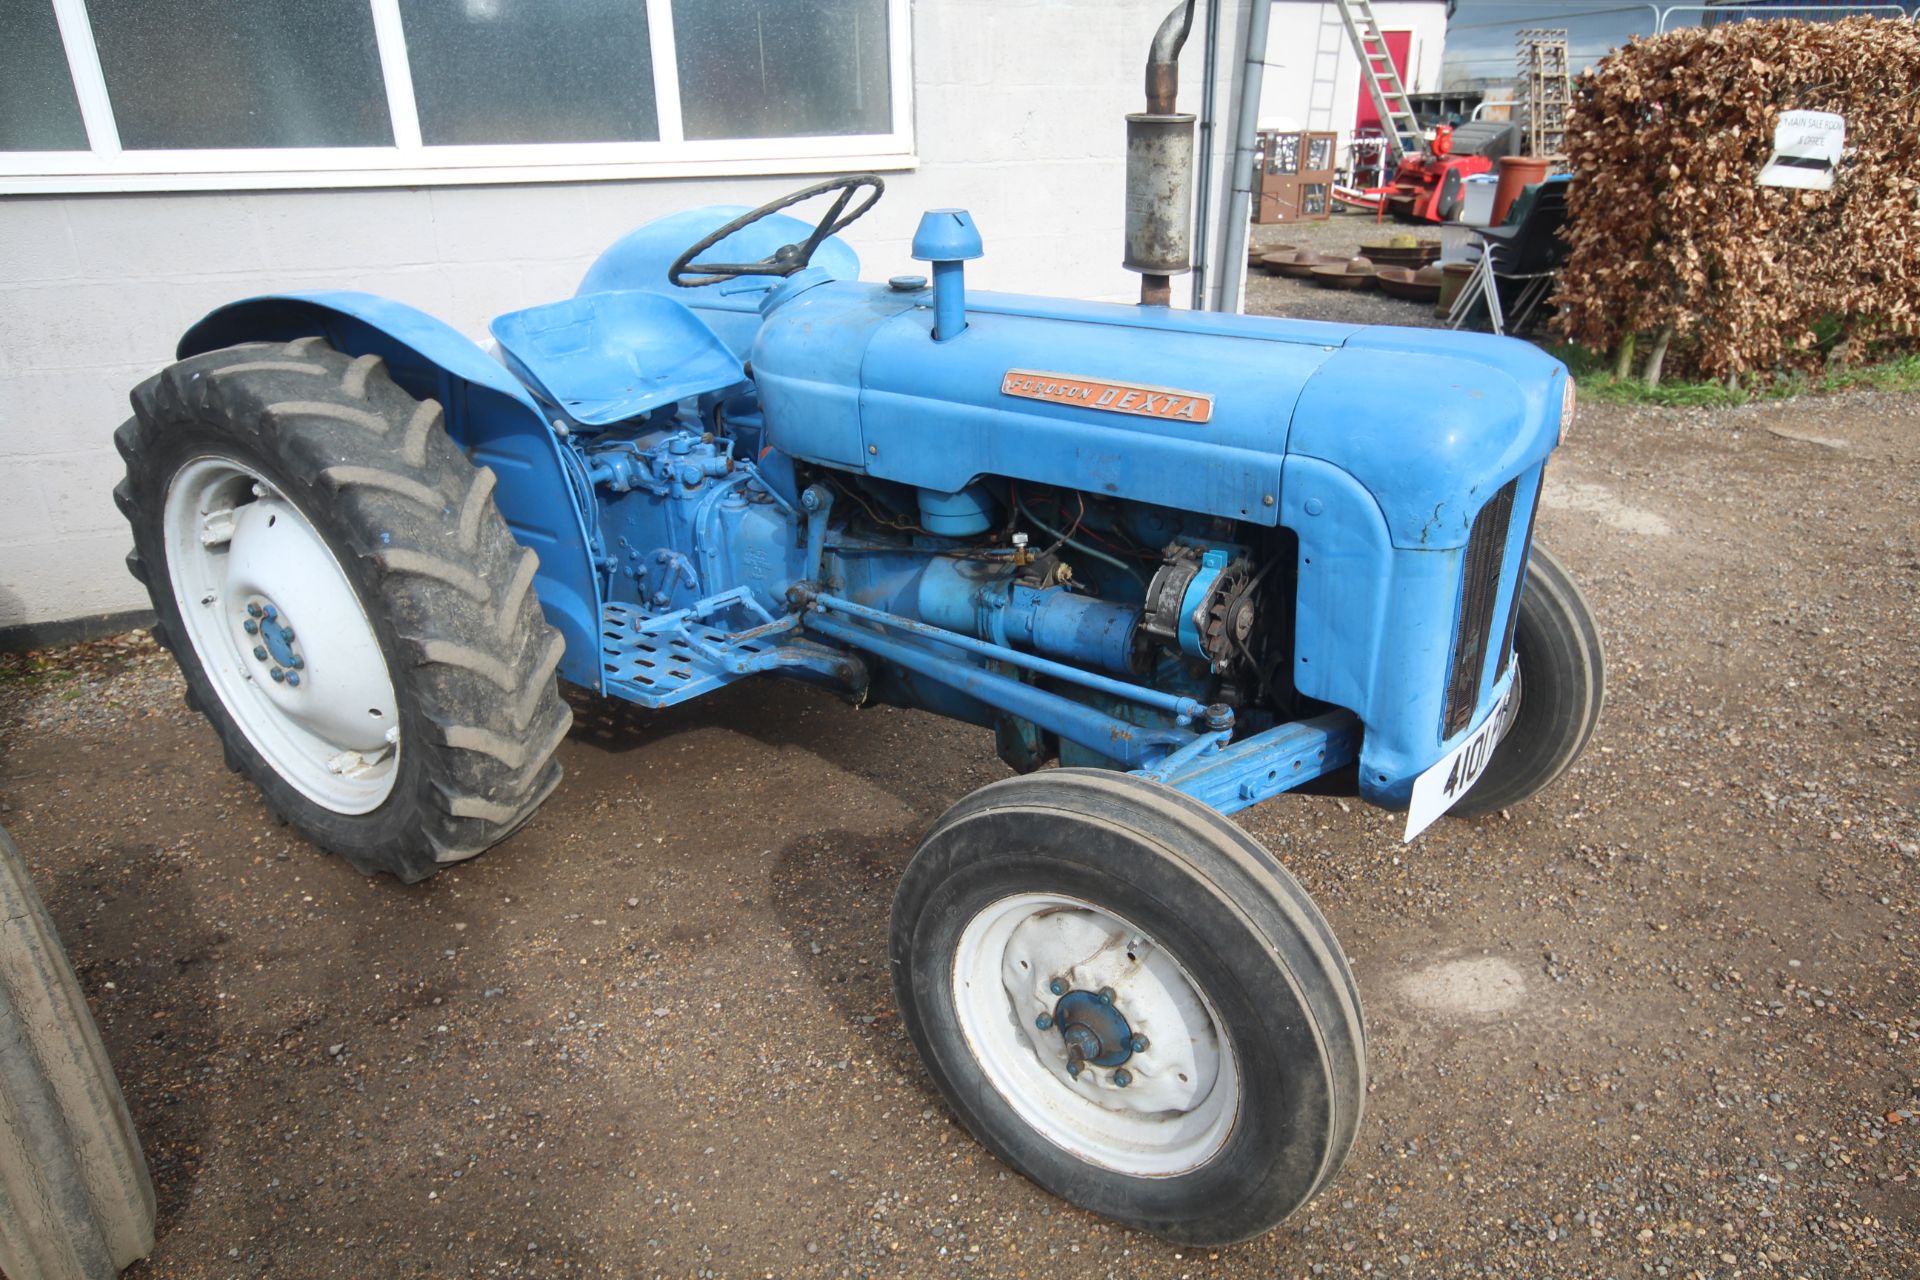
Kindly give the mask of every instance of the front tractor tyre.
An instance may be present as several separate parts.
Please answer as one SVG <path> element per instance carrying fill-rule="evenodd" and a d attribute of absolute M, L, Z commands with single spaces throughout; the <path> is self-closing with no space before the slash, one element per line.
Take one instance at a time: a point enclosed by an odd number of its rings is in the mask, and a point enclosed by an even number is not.
<path fill-rule="evenodd" d="M 1515 624 L 1512 656 L 1517 669 L 1519 705 L 1512 725 L 1496 748 L 1483 774 L 1450 812 L 1466 818 L 1498 811 L 1526 800 L 1556 781 L 1582 752 L 1597 726 L 1604 702 L 1606 662 L 1594 613 L 1567 569 L 1541 546 L 1531 551 Z"/>
<path fill-rule="evenodd" d="M 133 1123 L 98 1030 L 48 912 L 34 888 L 21 854 L 5 830 L 0 829 L 0 1271 L 10 1280 L 109 1280 L 153 1248 L 156 1197 Z"/>
<path fill-rule="evenodd" d="M 444 430 L 438 403 L 417 400 L 393 383 L 377 356 L 348 357 L 315 337 L 284 344 L 248 345 L 197 355 L 146 381 L 132 393 L 134 415 L 114 435 L 128 472 L 114 494 L 135 538 L 128 568 L 147 586 L 157 618 L 154 634 L 181 665 L 189 703 L 206 715 L 223 743 L 226 761 L 257 784 L 269 809 L 311 841 L 363 869 L 417 881 L 504 838 L 528 819 L 561 777 L 553 754 L 571 721 L 554 679 L 564 641 L 544 620 L 532 589 L 535 555 L 515 542 L 492 500 L 493 473 L 471 464 Z"/>
<path fill-rule="evenodd" d="M 1354 1140 L 1366 1092 L 1361 1010 L 1348 966 L 1327 924 L 1298 883 L 1267 851 L 1215 811 L 1168 787 L 1100 770 L 1061 769 L 989 785 L 951 808 L 926 836 L 903 877 L 893 912 L 890 960 L 905 1027 L 946 1100 L 977 1139 L 1007 1164 L 1067 1201 L 1130 1226 L 1192 1244 L 1222 1244 L 1264 1233 L 1315 1195 L 1336 1174 Z"/>

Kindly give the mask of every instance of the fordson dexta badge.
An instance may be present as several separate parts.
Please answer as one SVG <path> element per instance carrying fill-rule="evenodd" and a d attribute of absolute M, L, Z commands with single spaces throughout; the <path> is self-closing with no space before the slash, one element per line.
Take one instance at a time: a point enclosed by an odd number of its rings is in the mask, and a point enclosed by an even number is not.
<path fill-rule="evenodd" d="M 1013 369 L 1005 373 L 1001 389 L 1003 394 L 1107 411 L 1164 419 L 1204 423 L 1210 420 L 1213 403 L 1211 396 L 1187 391 L 1114 380 L 1084 378 L 1058 373 Z"/>

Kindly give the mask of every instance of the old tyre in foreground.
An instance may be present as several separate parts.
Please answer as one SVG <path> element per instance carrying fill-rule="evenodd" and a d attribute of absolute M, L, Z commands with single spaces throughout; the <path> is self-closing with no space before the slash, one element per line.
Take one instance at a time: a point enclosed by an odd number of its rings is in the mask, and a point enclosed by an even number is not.
<path fill-rule="evenodd" d="M 534 554 L 516 544 L 492 502 L 493 473 L 473 467 L 442 429 L 438 404 L 417 400 L 394 384 L 374 355 L 350 359 L 311 337 L 283 345 L 252 345 L 211 352 L 174 365 L 133 392 L 134 415 L 115 435 L 129 470 L 115 495 L 135 534 L 129 568 L 147 586 L 159 621 L 154 632 L 183 668 L 190 702 L 212 721 L 232 766 L 261 787 L 268 806 L 310 840 L 361 867 L 414 881 L 498 842 L 528 819 L 561 776 L 552 754 L 571 721 L 553 678 L 564 642 L 544 620 L 532 591 Z"/>
<path fill-rule="evenodd" d="M 103 1280 L 149 1252 L 154 1240 L 155 1197 L 134 1128 L 97 1030 L 50 918 L 32 885 L 19 852 L 4 830 L 0 830 L 0 1149 L 0 1270 L 11 1280 Z"/>
<path fill-rule="evenodd" d="M 994 783 L 957 804 L 930 830 L 904 876 L 894 909 L 890 958 L 905 1026 L 949 1103 L 983 1145 L 1049 1191 L 1097 1213 L 1186 1243 L 1226 1243 L 1266 1231 L 1314 1195 L 1341 1166 L 1359 1123 L 1365 1092 L 1364 1036 L 1356 991 L 1340 948 L 1309 897 L 1271 855 L 1217 812 L 1169 788 L 1100 770 L 1065 769 Z"/>
<path fill-rule="evenodd" d="M 1512 725 L 1495 750 L 1483 774 L 1451 810 L 1456 815 L 1474 817 L 1523 802 L 1558 779 L 1579 755 L 1598 724 L 1604 701 L 1605 665 L 1601 639 L 1592 609 L 1566 568 L 1541 546 L 1533 546 L 1516 617 L 1513 643 L 1520 703 Z"/>

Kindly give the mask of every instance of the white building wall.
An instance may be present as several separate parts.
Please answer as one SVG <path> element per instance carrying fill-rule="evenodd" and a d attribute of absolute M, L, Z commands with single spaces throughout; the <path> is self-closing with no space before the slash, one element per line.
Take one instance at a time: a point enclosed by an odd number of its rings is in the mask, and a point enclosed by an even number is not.
<path fill-rule="evenodd" d="M 1361 95 L 1360 61 L 1334 4 L 1313 0 L 1273 0 L 1260 117 L 1262 127 L 1338 131 L 1339 162 L 1344 165 Z M 1414 94 L 1439 90 L 1447 24 L 1446 5 L 1438 0 L 1376 0 L 1373 8 L 1383 31 L 1410 30 L 1411 39 L 1406 89 Z"/>
<path fill-rule="evenodd" d="M 169 362 L 178 334 L 213 307 L 247 295 L 292 289 L 343 288 L 380 292 L 440 316 L 476 336 L 494 314 L 570 295 L 592 259 L 611 241 L 650 218 L 703 202 L 758 204 L 805 182 L 795 176 L 541 185 L 0 198 L 0 628 L 140 609 L 148 602 L 122 564 L 131 541 L 110 495 L 123 470 L 110 435 L 127 414 L 127 390 Z M 1143 109 L 1142 69 L 1150 38 L 1171 0 L 914 0 L 913 46 L 917 171 L 887 174 L 887 197 L 848 234 L 870 279 L 916 269 L 907 246 L 924 208 L 968 207 L 984 235 L 986 256 L 967 268 L 974 287 L 1118 300 L 1137 298 L 1137 277 L 1120 269 L 1125 113 Z M 1231 141 L 1227 92 L 1245 16 L 1238 0 L 1223 5 L 1219 147 Z M 1184 56 L 1182 108 L 1198 109 L 1202 40 L 1197 31 Z"/>

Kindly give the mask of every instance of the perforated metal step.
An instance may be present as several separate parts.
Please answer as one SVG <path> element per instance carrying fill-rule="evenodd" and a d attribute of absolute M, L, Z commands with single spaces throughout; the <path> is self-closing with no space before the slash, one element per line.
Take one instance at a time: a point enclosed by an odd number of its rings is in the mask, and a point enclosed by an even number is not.
<path fill-rule="evenodd" d="M 705 659 L 683 636 L 644 633 L 637 628 L 654 615 L 635 606 L 617 603 L 604 606 L 601 626 L 602 670 L 608 693 L 649 707 L 663 707 L 689 699 L 745 677 L 725 670 Z M 750 655 L 772 646 L 767 640 L 731 644 L 726 633 L 696 622 L 683 623 L 684 632 L 706 643 Z"/>

